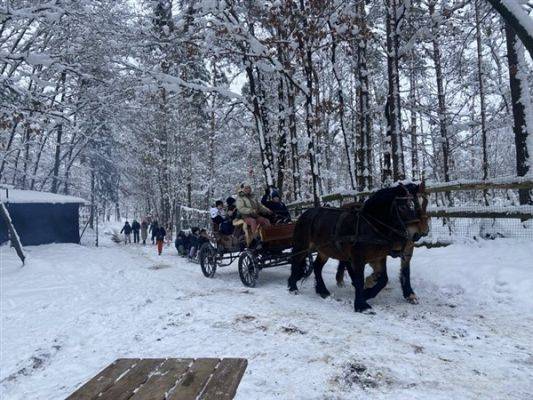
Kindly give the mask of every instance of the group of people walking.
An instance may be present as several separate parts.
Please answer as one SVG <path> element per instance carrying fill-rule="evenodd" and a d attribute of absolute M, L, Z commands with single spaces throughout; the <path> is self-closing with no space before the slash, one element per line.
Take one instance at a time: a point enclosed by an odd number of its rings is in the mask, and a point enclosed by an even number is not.
<path fill-rule="evenodd" d="M 159 224 L 157 220 L 155 220 L 150 223 L 144 218 L 140 224 L 135 218 L 131 224 L 127 220 L 119 233 L 124 234 L 124 244 L 131 244 L 131 237 L 133 233 L 133 243 L 138 244 L 142 239 L 142 244 L 145 245 L 148 238 L 149 232 L 151 235 L 151 244 L 157 244 L 158 254 L 161 255 L 166 234 L 167 234 L 165 227 Z"/>

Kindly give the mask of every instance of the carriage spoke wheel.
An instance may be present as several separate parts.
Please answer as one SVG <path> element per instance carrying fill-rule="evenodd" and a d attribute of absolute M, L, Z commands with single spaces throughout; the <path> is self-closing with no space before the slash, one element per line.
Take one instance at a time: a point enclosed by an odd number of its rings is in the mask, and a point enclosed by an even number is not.
<path fill-rule="evenodd" d="M 304 278 L 307 278 L 312 274 L 313 270 L 313 258 L 312 254 L 308 254 L 310 255 L 306 256 L 304 269 L 303 274 L 304 272 Z"/>
<path fill-rule="evenodd" d="M 199 251 L 199 256 L 201 269 L 205 277 L 212 278 L 216 272 L 217 264 L 217 253 L 214 247 L 209 243 L 204 243 L 201 247 Z"/>
<path fill-rule="evenodd" d="M 253 253 L 249 251 L 245 251 L 240 254 L 238 265 L 239 275 L 243 284 L 248 287 L 255 287 L 259 271 L 257 259 Z"/>

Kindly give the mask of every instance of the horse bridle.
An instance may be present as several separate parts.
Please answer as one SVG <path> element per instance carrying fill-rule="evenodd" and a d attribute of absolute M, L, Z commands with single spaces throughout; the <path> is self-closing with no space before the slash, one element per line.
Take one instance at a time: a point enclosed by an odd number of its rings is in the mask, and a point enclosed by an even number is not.
<path fill-rule="evenodd" d="M 403 250 L 408 240 L 410 240 L 408 232 L 407 225 L 418 223 L 423 219 L 428 219 L 427 215 L 423 211 L 419 203 L 414 201 L 414 197 L 406 188 L 402 186 L 405 191 L 405 196 L 395 196 L 391 204 L 391 215 L 395 215 L 396 219 L 399 221 L 400 229 L 398 229 L 387 224 L 372 215 L 365 215 L 363 216 L 372 227 L 372 224 L 368 221 L 367 216 L 375 222 L 389 230 L 400 238 L 404 240 Z M 401 217 L 398 205 L 398 200 L 405 201 L 410 209 L 415 210 L 420 217 L 406 220 Z M 377 233 L 380 231 L 375 229 Z"/>

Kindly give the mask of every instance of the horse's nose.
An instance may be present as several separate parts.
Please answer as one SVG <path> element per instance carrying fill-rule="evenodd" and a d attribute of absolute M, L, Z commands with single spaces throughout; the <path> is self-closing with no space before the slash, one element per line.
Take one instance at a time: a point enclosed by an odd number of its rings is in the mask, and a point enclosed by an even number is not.
<path fill-rule="evenodd" d="M 419 240 L 422 237 L 420 233 L 416 232 L 417 233 L 414 233 L 413 237 L 413 241 L 415 242 Z"/>

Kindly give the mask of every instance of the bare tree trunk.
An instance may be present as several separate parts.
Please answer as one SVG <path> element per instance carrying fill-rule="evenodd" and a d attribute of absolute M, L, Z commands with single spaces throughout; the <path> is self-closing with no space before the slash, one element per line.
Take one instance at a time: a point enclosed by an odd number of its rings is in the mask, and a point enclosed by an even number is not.
<path fill-rule="evenodd" d="M 478 67 L 478 80 L 480 104 L 481 130 L 482 144 L 482 172 L 484 181 L 488 178 L 488 166 L 487 143 L 486 109 L 484 81 L 482 44 L 481 41 L 481 33 L 480 0 L 475 0 L 474 6 L 475 10 L 476 32 L 477 57 Z M 489 205 L 487 190 L 483 190 L 483 194 L 485 205 Z"/>
<path fill-rule="evenodd" d="M 270 163 L 270 159 L 267 154 L 268 153 L 266 135 L 265 137 L 264 121 L 261 108 L 258 97 L 256 81 L 253 70 L 253 66 L 249 60 L 247 60 L 246 71 L 250 87 L 250 94 L 252 98 L 252 108 L 255 124 L 259 139 L 262 162 L 263 173 L 265 178 L 266 183 L 269 187 L 273 187 L 272 165 Z"/>
<path fill-rule="evenodd" d="M 372 187 L 372 161 L 371 157 L 372 149 L 372 128 L 370 106 L 369 84 L 366 49 L 367 45 L 369 32 L 366 23 L 365 1 L 361 0 L 357 3 L 359 31 L 357 41 L 357 59 L 358 57 L 357 71 L 359 84 L 357 88 L 358 108 L 357 138 L 356 143 L 357 149 L 356 154 L 357 176 L 357 186 L 359 190 L 364 190 Z"/>
<path fill-rule="evenodd" d="M 53 173 L 51 188 L 51 193 L 57 193 L 59 186 L 59 172 L 61 157 L 61 150 L 63 130 L 63 121 L 58 125 L 57 132 L 56 143 Z M 66 73 L 62 71 L 61 76 L 61 85 L 62 89 L 61 100 L 60 102 L 63 103 L 66 89 L 65 84 L 66 77 Z"/>
<path fill-rule="evenodd" d="M 289 133 L 291 153 L 291 160 L 293 184 L 294 200 L 301 200 L 301 178 L 299 162 L 298 142 L 296 120 L 296 114 L 295 97 L 296 97 L 294 85 L 287 83 L 288 85 L 287 98 L 289 114 Z"/>
<path fill-rule="evenodd" d="M 400 96 L 399 92 L 400 88 L 398 61 L 399 40 L 398 35 L 397 0 L 386 0 L 386 24 L 387 38 L 386 43 L 387 53 L 388 91 L 385 115 L 386 113 L 387 127 L 386 148 L 384 156 L 384 168 L 383 175 L 386 180 L 394 179 L 394 181 L 406 178 L 405 177 L 401 139 L 401 119 Z"/>
<path fill-rule="evenodd" d="M 90 216 L 89 225 L 91 229 L 94 229 L 95 208 L 95 177 L 94 166 L 91 162 L 91 190 L 90 199 L 91 205 Z"/>
<path fill-rule="evenodd" d="M 269 121 L 265 104 L 266 98 L 266 94 L 263 83 L 263 77 L 261 73 L 256 66 L 257 83 L 257 87 L 259 94 L 260 116 L 262 118 L 263 134 L 264 139 L 265 143 L 265 156 L 270 166 L 270 172 L 272 183 L 266 182 L 269 187 L 275 186 L 274 177 L 274 160 L 270 127 Z"/>
<path fill-rule="evenodd" d="M 522 7 L 519 1 L 511 2 L 507 3 L 501 0 L 488 0 L 505 21 L 507 26 L 515 32 L 515 35 L 518 35 L 523 44 L 527 49 L 533 59 L 533 33 L 531 30 L 532 25 L 531 22 L 530 17 Z M 509 7 L 513 5 L 516 7 Z"/>
<path fill-rule="evenodd" d="M 417 127 L 416 104 L 416 73 L 414 57 L 414 52 L 411 52 L 411 60 L 410 83 L 410 96 L 409 94 L 411 105 L 410 115 L 411 123 L 410 129 L 411 143 L 411 162 L 412 176 L 414 180 L 420 179 L 419 159 L 418 152 Z"/>
<path fill-rule="evenodd" d="M 331 60 L 334 76 L 337 83 L 338 110 L 340 126 L 343 139 L 347 165 L 349 173 L 351 188 L 355 190 L 355 183 L 352 169 L 352 165 L 350 153 L 344 118 L 345 110 L 345 103 L 343 91 L 343 84 L 338 69 L 336 57 L 336 49 L 337 45 L 336 40 L 336 35 L 330 23 L 328 22 L 332 42 L 331 45 Z"/>
<path fill-rule="evenodd" d="M 527 72 L 523 70 L 526 65 L 524 58 L 524 52 L 523 48 L 519 42 L 513 29 L 508 23 L 505 27 L 507 43 L 507 54 L 509 69 L 512 108 L 514 121 L 513 125 L 513 129 L 515 137 L 516 159 L 516 170 L 518 176 L 525 176 L 531 173 L 530 168 L 531 150 L 528 146 L 528 140 L 533 141 L 533 124 L 532 109 L 527 80 Z M 521 189 L 519 192 L 519 201 L 521 205 L 529 204 L 533 204 L 531 195 L 529 189 Z"/>
<path fill-rule="evenodd" d="M 285 103 L 285 96 L 284 79 L 280 76 L 278 83 L 278 141 L 277 145 L 278 149 L 277 166 L 278 169 L 277 174 L 277 180 L 276 184 L 281 196 L 283 195 L 284 187 L 284 178 L 286 170 L 287 148 L 286 118 Z"/>
<path fill-rule="evenodd" d="M 432 30 L 433 60 L 435 65 L 435 69 L 438 97 L 438 107 L 441 149 L 443 160 L 443 169 L 444 181 L 446 182 L 450 181 L 449 160 L 450 154 L 450 150 L 448 128 L 448 118 L 445 94 L 444 89 L 440 46 L 439 39 L 439 29 L 435 22 L 433 24 Z M 429 5 L 429 11 L 432 21 L 435 13 L 435 3 L 431 2 Z M 450 205 L 452 204 L 452 200 L 450 192 L 446 192 L 446 196 Z"/>
<path fill-rule="evenodd" d="M 19 120 L 15 119 L 6 148 L 4 153 L 4 157 L 0 166 L 0 183 L 2 180 L 2 176 L 7 160 L 8 154 L 11 148 L 19 122 Z"/>
<path fill-rule="evenodd" d="M 319 194 L 319 186 L 318 166 L 316 160 L 315 138 L 316 136 L 314 130 L 315 122 L 313 119 L 313 94 L 315 89 L 313 86 L 313 74 L 312 53 L 310 41 L 309 37 L 304 38 L 300 33 L 298 40 L 300 55 L 302 61 L 305 74 L 306 85 L 305 102 L 305 123 L 308 143 L 307 147 L 312 181 L 312 193 L 314 205 L 318 207 L 320 203 Z M 307 16 L 305 15 L 306 9 L 304 0 L 300 0 L 300 10 L 302 13 L 301 19 L 303 27 L 303 32 L 307 32 L 308 25 Z"/>

